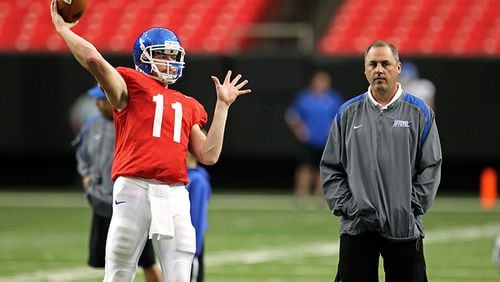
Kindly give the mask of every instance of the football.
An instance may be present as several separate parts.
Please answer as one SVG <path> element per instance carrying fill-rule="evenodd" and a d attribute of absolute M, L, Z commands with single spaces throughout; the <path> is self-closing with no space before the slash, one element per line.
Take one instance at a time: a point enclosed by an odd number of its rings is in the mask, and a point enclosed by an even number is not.
<path fill-rule="evenodd" d="M 65 21 L 69 23 L 73 23 L 80 19 L 87 7 L 87 4 L 88 0 L 57 0 L 57 10 L 64 20 Z"/>

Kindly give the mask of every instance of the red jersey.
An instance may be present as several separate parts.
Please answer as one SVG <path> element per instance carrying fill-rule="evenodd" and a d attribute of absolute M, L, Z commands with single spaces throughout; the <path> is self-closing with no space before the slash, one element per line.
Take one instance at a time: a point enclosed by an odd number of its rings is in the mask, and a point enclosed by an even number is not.
<path fill-rule="evenodd" d="M 195 123 L 202 127 L 207 123 L 207 113 L 201 104 L 193 98 L 174 90 L 168 89 L 161 83 L 142 73 L 130 68 L 118 67 L 117 70 L 124 79 L 127 85 L 129 96 L 128 105 L 120 112 L 114 111 L 114 122 L 116 130 L 115 152 L 112 170 L 112 179 L 116 180 L 117 176 L 126 176 L 157 180 L 168 183 L 183 183 L 187 184 L 188 180 L 186 164 L 186 156 L 191 130 Z"/>

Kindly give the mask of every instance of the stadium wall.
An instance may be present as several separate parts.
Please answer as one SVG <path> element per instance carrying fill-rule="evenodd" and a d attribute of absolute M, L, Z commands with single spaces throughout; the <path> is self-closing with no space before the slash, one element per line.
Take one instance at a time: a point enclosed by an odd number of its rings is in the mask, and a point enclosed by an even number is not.
<path fill-rule="evenodd" d="M 188 56 L 184 75 L 173 88 L 195 97 L 204 105 L 211 118 L 215 100 L 215 94 L 210 75 L 222 76 L 228 68 L 242 73 L 249 79 L 253 94 L 241 97 L 232 107 L 227 127 L 224 149 L 219 163 L 209 169 L 215 187 L 275 187 L 291 190 L 294 168 L 298 158 L 303 152 L 287 128 L 283 118 L 283 112 L 294 96 L 296 91 L 306 85 L 310 75 L 314 69 L 325 69 L 333 75 L 333 85 L 349 98 L 365 91 L 368 85 L 364 76 L 362 58 L 347 57 L 337 58 L 316 56 L 286 55 L 267 55 L 215 56 Z M 75 99 L 94 84 L 93 77 L 80 67 L 72 56 L 58 54 L 0 54 L 2 97 L 3 108 L 0 112 L 0 187 L 16 186 L 67 187 L 78 183 L 73 152 L 70 143 L 74 136 L 69 127 L 68 110 Z M 500 170 L 500 116 L 498 108 L 500 100 L 498 73 L 500 62 L 499 58 L 453 58 L 417 57 L 412 59 L 420 68 L 421 77 L 432 80 L 437 88 L 436 100 L 437 116 L 444 156 L 442 190 L 461 190 L 472 191 L 477 189 L 479 172 L 484 166 L 493 166 Z M 128 56 L 106 56 L 113 65 L 131 66 L 132 59 Z"/>

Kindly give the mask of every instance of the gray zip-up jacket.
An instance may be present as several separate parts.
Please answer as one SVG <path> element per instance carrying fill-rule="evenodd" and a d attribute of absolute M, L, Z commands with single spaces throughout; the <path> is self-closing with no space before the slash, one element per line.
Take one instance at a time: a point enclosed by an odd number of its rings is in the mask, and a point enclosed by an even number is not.
<path fill-rule="evenodd" d="M 81 176 L 91 174 L 91 180 L 89 186 L 86 191 L 89 202 L 96 214 L 106 217 L 111 217 L 112 211 L 113 182 L 111 178 L 111 169 L 114 151 L 115 133 L 115 129 L 113 121 L 102 116 L 98 116 L 91 119 L 83 126 L 79 135 L 73 143 L 77 146 L 76 151 L 76 155 L 78 171 Z"/>
<path fill-rule="evenodd" d="M 384 110 L 374 104 L 366 92 L 348 101 L 339 108 L 326 145 L 320 165 L 325 197 L 332 213 L 341 217 L 340 234 L 356 235 L 366 231 L 377 231 L 384 237 L 393 240 L 408 240 L 424 237 L 423 216 L 430 208 L 435 198 L 440 180 L 442 156 L 440 142 L 433 111 L 420 99 L 404 92 Z"/>

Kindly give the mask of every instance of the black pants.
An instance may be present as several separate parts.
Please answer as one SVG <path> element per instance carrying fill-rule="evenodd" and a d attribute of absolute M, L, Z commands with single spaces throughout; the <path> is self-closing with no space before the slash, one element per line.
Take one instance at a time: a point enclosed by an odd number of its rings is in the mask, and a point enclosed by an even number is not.
<path fill-rule="evenodd" d="M 427 282 L 426 268 L 423 249 L 422 239 L 400 242 L 391 241 L 382 237 L 376 232 L 365 232 L 357 236 L 342 235 L 340 239 L 340 248 L 338 270 L 335 282 L 374 282 L 378 281 L 379 256 L 382 255 L 386 282 Z"/>
<path fill-rule="evenodd" d="M 101 216 L 93 212 L 92 225 L 90 234 L 89 247 L 89 252 L 88 265 L 93 267 L 102 268 L 105 266 L 105 253 L 107 234 L 109 229 L 111 218 Z M 155 255 L 151 240 L 152 239 L 148 239 L 143 250 L 139 259 L 138 265 L 142 267 L 146 268 L 150 267 L 155 264 Z"/>

